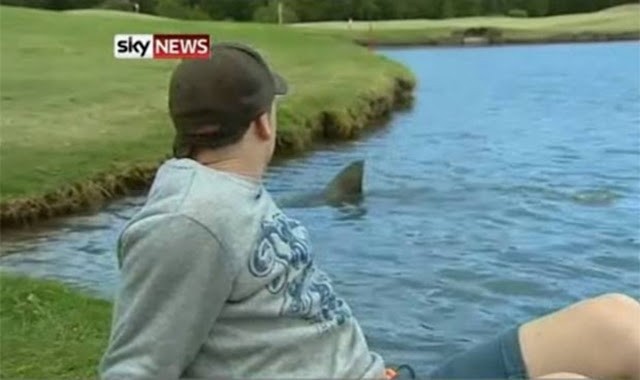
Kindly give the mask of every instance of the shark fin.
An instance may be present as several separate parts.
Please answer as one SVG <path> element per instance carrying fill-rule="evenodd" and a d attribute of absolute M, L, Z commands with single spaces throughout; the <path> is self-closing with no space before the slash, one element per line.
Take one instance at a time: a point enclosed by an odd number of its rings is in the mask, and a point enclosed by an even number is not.
<path fill-rule="evenodd" d="M 362 160 L 358 160 L 351 163 L 346 167 L 328 184 L 323 193 L 325 200 L 330 204 L 334 204 L 349 203 L 360 200 L 362 196 L 363 183 L 364 161 Z"/>

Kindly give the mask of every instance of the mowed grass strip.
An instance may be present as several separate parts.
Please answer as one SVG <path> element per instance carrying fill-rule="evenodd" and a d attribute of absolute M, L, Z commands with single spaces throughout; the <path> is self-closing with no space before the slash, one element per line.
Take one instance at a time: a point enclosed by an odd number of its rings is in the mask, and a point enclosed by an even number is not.
<path fill-rule="evenodd" d="M 275 69 L 290 81 L 291 94 L 282 100 L 279 114 L 280 134 L 277 149 L 307 150 L 327 113 L 347 128 L 361 128 L 375 98 L 392 99 L 396 79 L 413 80 L 412 74 L 401 65 L 374 54 L 348 41 L 325 36 L 312 36 L 284 27 L 270 25 L 215 22 L 189 22 L 108 11 L 55 12 L 2 6 L 0 10 L 1 37 L 0 64 L 0 106 L 2 114 L 0 127 L 1 169 L 0 202 L 42 196 L 69 184 L 82 182 L 100 173 L 116 172 L 132 165 L 158 162 L 170 153 L 172 129 L 166 108 L 166 92 L 170 73 L 177 61 L 118 60 L 113 57 L 113 38 L 115 34 L 138 33 L 207 33 L 214 40 L 235 40 L 253 45 L 265 55 Z"/>

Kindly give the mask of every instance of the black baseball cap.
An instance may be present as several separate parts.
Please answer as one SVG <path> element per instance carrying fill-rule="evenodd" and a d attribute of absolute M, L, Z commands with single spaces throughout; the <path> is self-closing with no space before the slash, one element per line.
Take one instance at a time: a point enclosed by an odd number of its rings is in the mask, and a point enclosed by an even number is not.
<path fill-rule="evenodd" d="M 175 157 L 188 157 L 193 146 L 215 148 L 234 142 L 244 134 L 250 123 L 263 113 L 269 111 L 276 95 L 285 95 L 288 91 L 288 85 L 283 77 L 271 70 L 261 55 L 252 47 L 240 43 L 225 42 L 211 44 L 211 56 L 207 59 L 182 60 L 172 72 L 169 87 L 169 112 L 176 132 L 173 149 Z"/>

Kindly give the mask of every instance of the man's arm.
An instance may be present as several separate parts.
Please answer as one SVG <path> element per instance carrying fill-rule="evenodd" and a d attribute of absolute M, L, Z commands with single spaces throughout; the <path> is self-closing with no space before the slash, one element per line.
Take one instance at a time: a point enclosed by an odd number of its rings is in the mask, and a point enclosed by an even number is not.
<path fill-rule="evenodd" d="M 100 378 L 105 379 L 178 379 L 203 344 L 230 292 L 232 279 L 231 267 L 217 239 L 201 225 L 185 216 L 175 215 L 155 216 L 152 221 L 141 221 L 131 226 L 121 240 L 121 285 L 115 304 L 110 342 L 100 364 Z"/>

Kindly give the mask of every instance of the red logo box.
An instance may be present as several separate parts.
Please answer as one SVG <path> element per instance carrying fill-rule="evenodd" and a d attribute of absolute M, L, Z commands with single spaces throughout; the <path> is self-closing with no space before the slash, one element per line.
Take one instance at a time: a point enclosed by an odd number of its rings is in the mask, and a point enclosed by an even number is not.
<path fill-rule="evenodd" d="M 203 34 L 153 34 L 153 59 L 205 59 L 209 58 L 211 53 L 210 40 L 210 36 Z"/>

